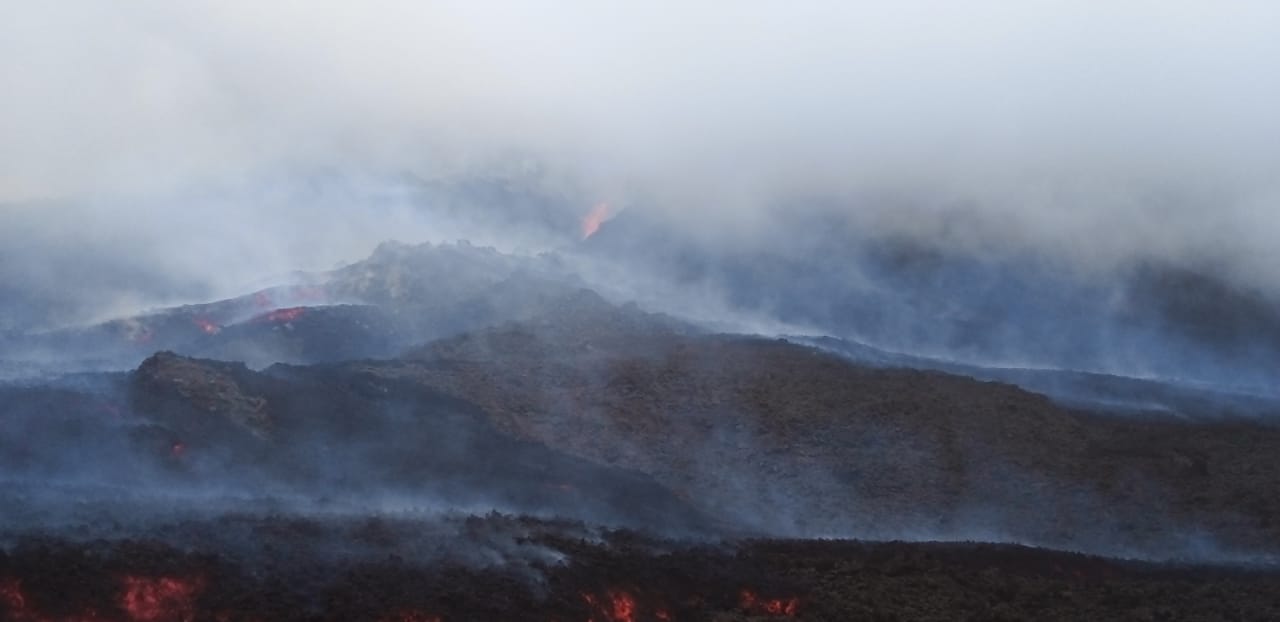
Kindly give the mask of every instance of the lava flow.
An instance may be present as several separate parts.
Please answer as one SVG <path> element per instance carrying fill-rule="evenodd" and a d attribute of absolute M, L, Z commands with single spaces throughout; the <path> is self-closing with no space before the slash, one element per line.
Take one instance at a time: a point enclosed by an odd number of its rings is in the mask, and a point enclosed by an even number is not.
<path fill-rule="evenodd" d="M 120 599 L 120 606 L 128 615 L 131 620 L 138 622 L 166 622 L 191 620 L 194 616 L 194 597 L 202 587 L 199 581 L 167 577 L 152 578 L 127 576 L 123 580 L 123 589 Z"/>
<path fill-rule="evenodd" d="M 762 599 L 753 591 L 743 589 L 740 594 L 740 609 L 755 615 L 763 615 L 789 617 L 795 617 L 800 601 L 794 597 L 783 599 Z"/>
<path fill-rule="evenodd" d="M 306 310 L 305 307 L 294 307 L 290 308 L 277 309 L 265 314 L 255 317 L 254 321 L 258 322 L 275 323 L 279 324 L 291 322 L 304 314 Z"/>
<path fill-rule="evenodd" d="M 606 622 L 637 622 L 637 607 L 636 600 L 629 592 L 611 590 L 606 593 L 606 599 L 601 599 L 592 594 L 582 593 L 583 600 L 601 615 Z M 594 622 L 594 616 L 588 622 Z"/>
<path fill-rule="evenodd" d="M 211 335 L 216 334 L 221 331 L 221 326 L 205 318 L 197 317 L 191 321 L 205 333 Z"/>
<path fill-rule="evenodd" d="M 583 219 L 581 225 L 582 239 L 586 239 L 595 234 L 603 223 L 611 216 L 609 204 L 603 202 L 595 205 L 587 214 Z"/>

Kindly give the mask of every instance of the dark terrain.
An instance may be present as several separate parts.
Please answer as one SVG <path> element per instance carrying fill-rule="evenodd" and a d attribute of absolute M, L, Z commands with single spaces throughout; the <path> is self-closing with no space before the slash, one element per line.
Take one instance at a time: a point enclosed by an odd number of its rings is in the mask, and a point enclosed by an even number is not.
<path fill-rule="evenodd" d="M 468 246 L 387 246 L 362 263 L 232 300 L 167 309 L 89 327 L 8 337 L 5 358 L 26 376 L 0 386 L 0 618 L 18 621 L 355 620 L 685 620 L 1144 619 L 1265 620 L 1280 617 L 1280 512 L 1278 403 L 1267 394 L 1107 374 L 976 366 L 884 351 L 846 338 L 731 335 L 601 297 L 554 256 L 522 259 Z"/>
<path fill-rule="evenodd" d="M 151 541 L 74 543 L 45 539 L 20 540 L 0 558 L 0 611 L 14 621 L 71 620 L 231 620 L 425 622 L 431 620 L 589 620 L 615 622 L 679 620 L 758 621 L 781 619 L 826 620 L 1268 620 L 1280 615 L 1280 574 L 1243 569 L 1141 564 L 1009 545 L 781 540 L 757 540 L 715 545 L 679 545 L 621 531 L 585 535 L 582 526 L 497 516 L 466 518 L 435 535 L 441 554 L 427 563 L 392 552 L 381 558 L 321 562 L 302 552 L 317 540 L 374 540 L 390 552 L 405 540 L 422 539 L 423 525 L 373 518 L 335 526 L 312 519 L 262 519 L 243 526 L 283 545 L 266 566 L 224 553 L 194 552 Z M 505 563 L 482 566 L 450 557 L 450 550 L 493 547 L 499 541 L 507 547 Z"/>

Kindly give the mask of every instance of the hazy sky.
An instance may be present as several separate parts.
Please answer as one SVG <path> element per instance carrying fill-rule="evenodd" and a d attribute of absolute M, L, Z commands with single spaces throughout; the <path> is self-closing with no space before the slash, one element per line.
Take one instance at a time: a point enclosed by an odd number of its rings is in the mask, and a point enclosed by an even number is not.
<path fill-rule="evenodd" d="M 467 171 L 513 153 L 536 158 L 578 183 L 595 200 L 626 202 L 631 194 L 685 216 L 751 223 L 765 218 L 757 208 L 781 197 L 899 193 L 925 204 L 973 204 L 1014 226 L 1062 241 L 1083 237 L 1108 253 L 1129 243 L 1165 254 L 1230 245 L 1257 273 L 1280 260 L 1269 248 L 1280 229 L 1280 2 L 1077 1 L 875 2 L 244 2 L 226 1 L 50 2 L 5 0 L 0 39 L 0 203 L 50 198 L 70 202 L 153 195 L 312 170 L 443 175 Z M 144 226 L 155 213 L 113 203 L 99 224 L 109 227 L 116 217 Z M 224 206 L 194 217 L 239 222 L 258 214 Z M 41 208 L 51 226 L 73 226 L 47 203 Z"/>

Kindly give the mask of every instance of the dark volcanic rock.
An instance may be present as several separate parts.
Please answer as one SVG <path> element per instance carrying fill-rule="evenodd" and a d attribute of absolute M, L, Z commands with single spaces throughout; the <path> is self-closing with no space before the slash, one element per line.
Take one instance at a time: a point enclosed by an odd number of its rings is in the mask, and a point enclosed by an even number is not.
<path fill-rule="evenodd" d="M 600 522 L 665 529 L 688 529 L 701 525 L 702 518 L 646 476 L 559 453 L 535 441 L 515 438 L 494 428 L 489 417 L 475 405 L 408 382 L 387 379 L 330 366 L 300 367 L 276 366 L 267 374 L 250 371 L 242 365 L 185 358 L 162 352 L 145 361 L 134 374 L 133 397 L 139 412 L 183 438 L 193 464 L 192 478 L 216 481 L 221 473 L 236 472 L 241 477 L 339 497 L 349 495 L 403 494 L 450 507 L 497 507 L 590 519 Z"/>
<path fill-rule="evenodd" d="M 390 521 L 341 534 L 344 527 L 311 519 L 259 522 L 254 528 L 290 538 L 268 566 L 229 555 L 179 549 L 154 540 L 83 544 L 48 538 L 22 540 L 0 556 L 0 618 L 8 620 L 157 620 L 407 622 L 470 620 L 644 622 L 675 621 L 758 622 L 789 619 L 838 622 L 857 620 L 1267 620 L 1280 616 L 1280 577 L 1274 569 L 1232 569 L 1198 566 L 1153 566 L 1012 546 L 969 544 L 862 543 L 842 541 L 750 541 L 698 546 L 655 540 L 629 532 L 603 532 L 586 542 L 580 526 L 490 515 L 450 527 Z M 330 543 L 373 529 L 389 551 L 421 538 L 414 534 L 435 530 L 445 553 L 424 558 L 394 556 L 362 560 L 317 558 L 303 553 L 315 539 Z M 468 562 L 468 552 L 493 556 L 491 563 Z"/>
<path fill-rule="evenodd" d="M 1246 419 L 1210 422 L 1118 418 L 1067 409 L 1018 387 L 935 372 L 863 367 L 815 349 L 786 342 L 731 336 L 683 334 L 638 311 L 601 307 L 580 317 L 561 314 L 436 342 L 409 354 L 403 362 L 355 364 L 353 371 L 409 380 L 480 403 L 501 429 L 595 461 L 647 473 L 706 510 L 773 533 L 977 539 L 1015 539 L 1062 547 L 1159 557 L 1201 554 L 1205 551 L 1276 554 L 1280 535 L 1280 497 L 1261 493 L 1280 483 L 1280 465 L 1267 457 L 1280 442 L 1280 428 Z"/>

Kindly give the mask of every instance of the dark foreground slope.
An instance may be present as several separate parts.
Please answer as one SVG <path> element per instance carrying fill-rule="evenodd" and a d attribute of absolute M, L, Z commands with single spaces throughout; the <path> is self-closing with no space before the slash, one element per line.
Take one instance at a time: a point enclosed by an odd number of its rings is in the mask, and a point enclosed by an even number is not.
<path fill-rule="evenodd" d="M 0 556 L 0 619 L 17 621 L 92 620 L 107 622 L 254 621 L 410 622 L 480 620 L 603 622 L 821 620 L 1267 620 L 1280 616 L 1280 574 L 1255 570 L 1145 565 L 1006 545 L 763 540 L 696 546 L 654 540 L 629 532 L 589 532 L 579 525 L 491 516 L 461 520 L 446 526 L 380 519 L 354 521 L 226 519 L 210 528 L 258 530 L 284 545 L 267 565 L 218 552 L 184 550 L 154 541 L 79 543 L 47 539 L 24 540 Z M 302 552 L 338 537 L 374 541 L 389 552 L 425 531 L 434 531 L 442 554 L 425 559 L 397 554 L 365 559 L 320 559 Z M 492 552 L 501 548 L 503 555 L 481 565 L 467 559 L 466 551 Z"/>

